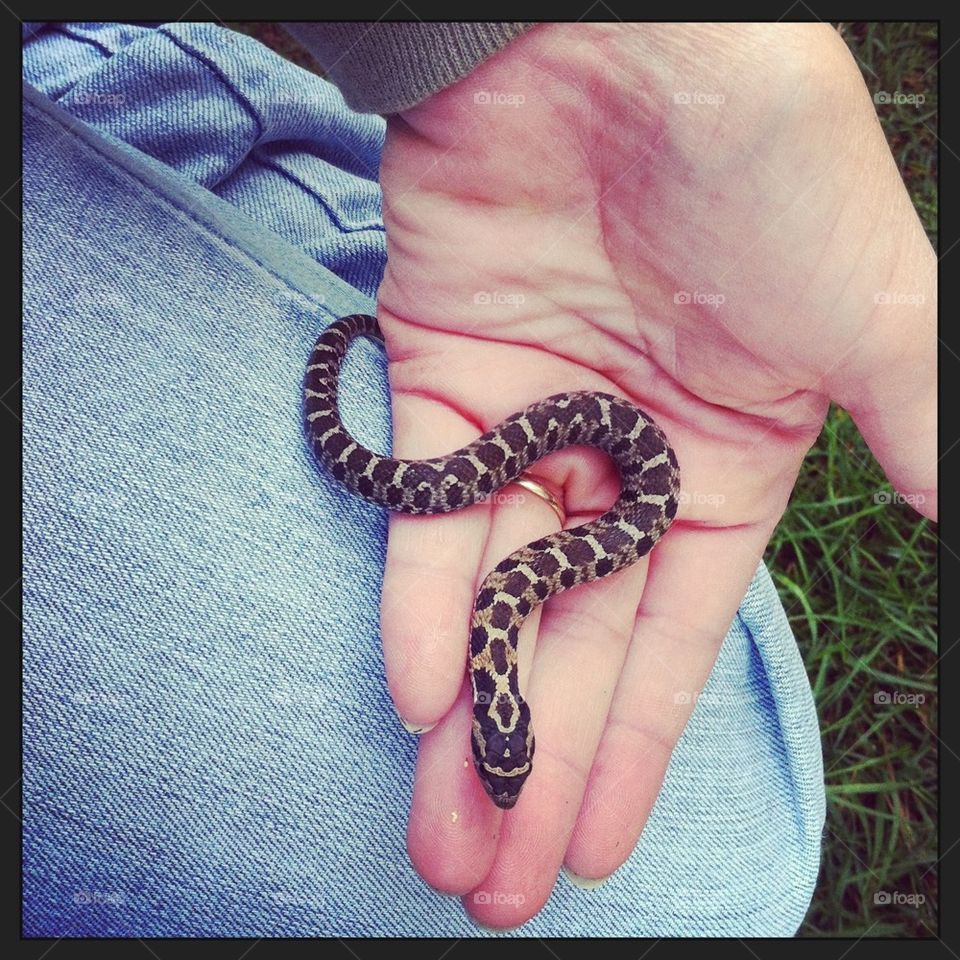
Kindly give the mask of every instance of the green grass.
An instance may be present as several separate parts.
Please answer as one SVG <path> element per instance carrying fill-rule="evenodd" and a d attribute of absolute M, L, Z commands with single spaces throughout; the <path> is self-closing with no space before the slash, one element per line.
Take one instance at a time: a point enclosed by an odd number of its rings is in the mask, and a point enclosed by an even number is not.
<path fill-rule="evenodd" d="M 821 875 L 801 936 L 929 936 L 936 931 L 937 877 L 937 748 L 936 725 L 937 653 L 936 538 L 931 525 L 905 504 L 876 502 L 890 488 L 847 414 L 832 408 L 818 444 L 811 450 L 788 510 L 769 547 L 767 559 L 804 656 L 821 723 L 828 808 Z M 871 93 L 923 94 L 924 104 L 877 103 L 877 111 L 900 170 L 929 237 L 936 244 L 937 223 L 936 124 L 937 26 L 924 23 L 844 23 L 837 26 L 857 59 Z M 275 24 L 231 23 L 300 65 L 320 72 L 308 55 Z M 923 899 L 922 903 L 875 904 L 877 893 Z M 875 702 L 882 692 L 923 702 Z"/>
<path fill-rule="evenodd" d="M 803 654 L 821 722 L 828 809 L 820 879 L 801 936 L 849 935 L 928 937 L 937 931 L 937 558 L 935 529 L 906 504 L 876 502 L 891 489 L 846 412 L 833 408 L 803 470 L 789 508 L 769 547 L 767 559 Z M 870 93 L 923 93 L 923 105 L 878 103 L 876 108 L 895 158 L 929 237 L 936 243 L 936 95 L 937 25 L 926 23 L 852 23 L 838 27 L 859 62 Z M 884 692 L 920 702 L 875 702 Z M 902 901 L 876 905 L 875 895 L 886 891 Z"/>

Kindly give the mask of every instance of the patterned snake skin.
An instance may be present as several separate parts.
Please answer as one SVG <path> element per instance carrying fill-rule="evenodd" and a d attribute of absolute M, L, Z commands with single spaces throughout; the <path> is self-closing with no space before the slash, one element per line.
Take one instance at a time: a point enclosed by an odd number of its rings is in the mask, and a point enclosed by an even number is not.
<path fill-rule="evenodd" d="M 535 746 L 529 708 L 517 685 L 517 644 L 519 627 L 534 607 L 551 596 L 630 565 L 646 554 L 669 527 L 678 508 L 679 467 L 663 433 L 646 414 L 622 399 L 602 393 L 576 392 L 549 397 L 515 414 L 462 449 L 443 457 L 419 461 L 394 459 L 371 452 L 355 442 L 340 420 L 337 396 L 339 368 L 350 341 L 359 334 L 382 339 L 375 317 L 354 314 L 332 324 L 319 338 L 310 357 L 304 384 L 306 429 L 316 457 L 335 478 L 360 497 L 397 512 L 412 514 L 447 513 L 480 502 L 520 476 L 529 466 L 551 452 L 576 444 L 594 446 L 607 452 L 620 470 L 622 489 L 614 506 L 595 521 L 541 538 L 510 554 L 486 577 L 477 596 L 471 624 L 468 663 L 474 698 L 472 742 L 474 765 L 486 790 L 498 808 L 512 808 L 531 769 Z"/>

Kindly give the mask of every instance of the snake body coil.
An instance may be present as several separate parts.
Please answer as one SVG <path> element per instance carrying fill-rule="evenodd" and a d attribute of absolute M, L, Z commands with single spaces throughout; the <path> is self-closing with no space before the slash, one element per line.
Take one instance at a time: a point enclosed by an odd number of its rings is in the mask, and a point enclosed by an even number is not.
<path fill-rule="evenodd" d="M 515 414 L 468 445 L 444 457 L 422 460 L 401 460 L 379 455 L 358 444 L 345 429 L 339 414 L 337 393 L 340 364 L 353 337 L 364 335 L 382 339 L 375 317 L 357 314 L 335 321 L 319 338 L 311 354 L 304 383 L 306 428 L 316 457 L 335 478 L 360 497 L 399 513 L 430 514 L 451 512 L 485 500 L 547 454 L 575 444 L 601 448 L 615 461 L 621 476 L 621 493 L 612 508 L 594 521 L 538 539 L 507 556 L 486 577 L 477 596 L 471 622 L 468 663 L 474 698 L 472 744 L 474 763 L 484 787 L 496 805 L 507 810 L 513 806 L 531 769 L 535 746 L 528 705 L 517 687 L 517 647 L 519 627 L 535 606 L 555 594 L 626 567 L 647 553 L 668 528 L 678 510 L 679 470 L 676 457 L 659 427 L 635 405 L 609 394 L 576 391 L 549 397 Z"/>

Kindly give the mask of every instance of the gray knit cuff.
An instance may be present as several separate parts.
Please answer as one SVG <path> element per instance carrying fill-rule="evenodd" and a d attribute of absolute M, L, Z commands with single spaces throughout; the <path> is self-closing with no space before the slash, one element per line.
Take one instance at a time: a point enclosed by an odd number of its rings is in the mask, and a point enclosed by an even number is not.
<path fill-rule="evenodd" d="M 523 23 L 325 22 L 290 22 L 282 25 L 303 44 L 324 68 L 329 79 L 337 84 L 349 105 L 358 111 L 388 114 L 408 109 L 467 74 L 477 65 L 535 24 Z"/>

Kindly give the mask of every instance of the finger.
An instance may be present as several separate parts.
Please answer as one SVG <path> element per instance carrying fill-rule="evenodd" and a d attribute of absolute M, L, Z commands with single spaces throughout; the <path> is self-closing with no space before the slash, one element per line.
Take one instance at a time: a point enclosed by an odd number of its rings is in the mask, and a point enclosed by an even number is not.
<path fill-rule="evenodd" d="M 492 871 L 464 902 L 471 914 L 484 924 L 497 927 L 514 926 L 531 918 L 549 898 L 562 864 L 616 684 L 629 645 L 638 599 L 643 588 L 647 564 L 645 559 L 625 570 L 551 599 L 544 609 L 536 654 L 526 695 L 530 703 L 536 743 L 533 771 L 515 808 L 505 819 Z"/>
<path fill-rule="evenodd" d="M 867 262 L 860 265 L 861 276 L 885 278 L 881 289 L 866 282 L 855 288 L 859 293 L 857 300 L 848 305 L 849 312 L 869 313 L 870 322 L 858 338 L 852 353 L 830 369 L 828 381 L 832 398 L 849 410 L 892 485 L 922 514 L 936 520 L 938 452 L 937 431 L 937 259 L 893 164 L 887 164 L 895 201 L 887 205 L 883 223 L 876 224 Z"/>
<path fill-rule="evenodd" d="M 695 706 L 697 692 L 702 689 L 712 669 L 721 644 L 760 559 L 770 533 L 768 524 L 722 529 L 705 529 L 677 523 L 652 555 L 648 577 L 638 611 L 632 639 L 565 858 L 566 867 L 577 877 L 593 880 L 608 877 L 626 860 L 636 843 L 660 789 L 672 752 Z"/>
<path fill-rule="evenodd" d="M 486 508 L 476 506 L 450 515 L 427 517 L 391 516 L 381 613 L 386 674 L 396 708 L 408 728 L 427 729 L 451 706 L 459 689 L 469 617 L 482 573 L 478 570 L 490 521 Z M 525 377 L 516 376 L 517 362 L 508 360 L 518 348 L 468 339 L 447 337 L 392 322 L 390 342 L 395 456 L 414 459 L 445 455 L 470 442 L 496 422 L 557 387 L 549 369 L 532 366 Z M 616 472 L 601 451 L 580 449 L 561 452 L 537 464 L 533 471 L 559 489 L 581 477 L 594 477 L 591 493 L 609 497 L 604 509 L 612 502 L 618 489 Z M 485 409 L 487 423 L 471 412 Z M 420 387 L 429 382 L 432 393 L 426 396 Z M 483 569 L 491 569 L 509 550 Z"/>
<path fill-rule="evenodd" d="M 461 895 L 477 884 L 488 871 L 495 852 L 501 814 L 485 794 L 473 767 L 469 742 L 472 712 L 472 691 L 465 681 L 454 706 L 433 729 L 422 737 L 419 743 L 412 804 L 407 831 L 407 845 L 411 863 L 424 880 L 435 889 L 443 893 Z"/>
<path fill-rule="evenodd" d="M 430 885 L 445 892 L 461 894 L 473 888 L 487 873 L 495 853 L 497 829 L 502 815 L 485 793 L 473 765 L 470 739 L 472 724 L 472 694 L 468 684 L 463 687 L 454 710 L 421 741 L 408 834 L 408 850 L 414 867 Z M 480 563 L 481 576 L 516 549 L 558 528 L 558 520 L 546 502 L 511 484 L 493 499 L 494 507 L 490 532 Z M 523 690 L 538 630 L 540 609 L 534 609 L 520 630 L 519 679 Z M 461 634 L 458 660 L 461 679 L 464 675 L 468 636 L 465 625 Z"/>
<path fill-rule="evenodd" d="M 391 514 L 381 610 L 381 625 L 387 681 L 398 713 L 407 727 L 419 732 L 433 725 L 454 702 L 462 678 L 469 618 L 480 578 L 480 560 L 490 524 L 489 506 L 476 506 L 448 515 L 422 518 Z M 438 333 L 402 323 L 389 316 L 381 318 L 389 337 L 395 456 L 416 459 L 445 455 L 474 440 L 492 425 L 537 397 L 548 394 L 556 382 L 534 365 L 527 376 L 517 377 L 516 347 Z M 570 468 L 552 466 L 559 487 Z M 550 457 L 547 461 L 563 463 L 562 457 Z"/>
<path fill-rule="evenodd" d="M 479 565 L 490 522 L 490 509 L 483 504 L 456 513 L 436 516 L 405 516 L 391 513 L 381 608 L 381 626 L 387 682 L 397 711 L 408 728 L 427 729 L 446 713 L 456 699 L 463 678 L 468 624 L 477 587 Z M 426 458 L 446 454 L 473 440 L 482 430 L 446 405 L 416 394 L 393 391 L 394 455 L 404 458 Z"/>
<path fill-rule="evenodd" d="M 856 360 L 857 371 L 848 374 L 848 384 L 839 393 L 838 400 L 849 410 L 868 445 L 896 490 L 923 515 L 936 521 L 938 515 L 937 482 L 938 456 L 936 305 L 930 304 L 928 309 L 900 307 L 905 314 L 870 336 Z M 890 360 L 889 343 L 902 343 L 894 362 Z M 930 278 L 929 287 L 935 290 L 935 279 Z M 887 310 L 896 313 L 896 307 Z"/>

